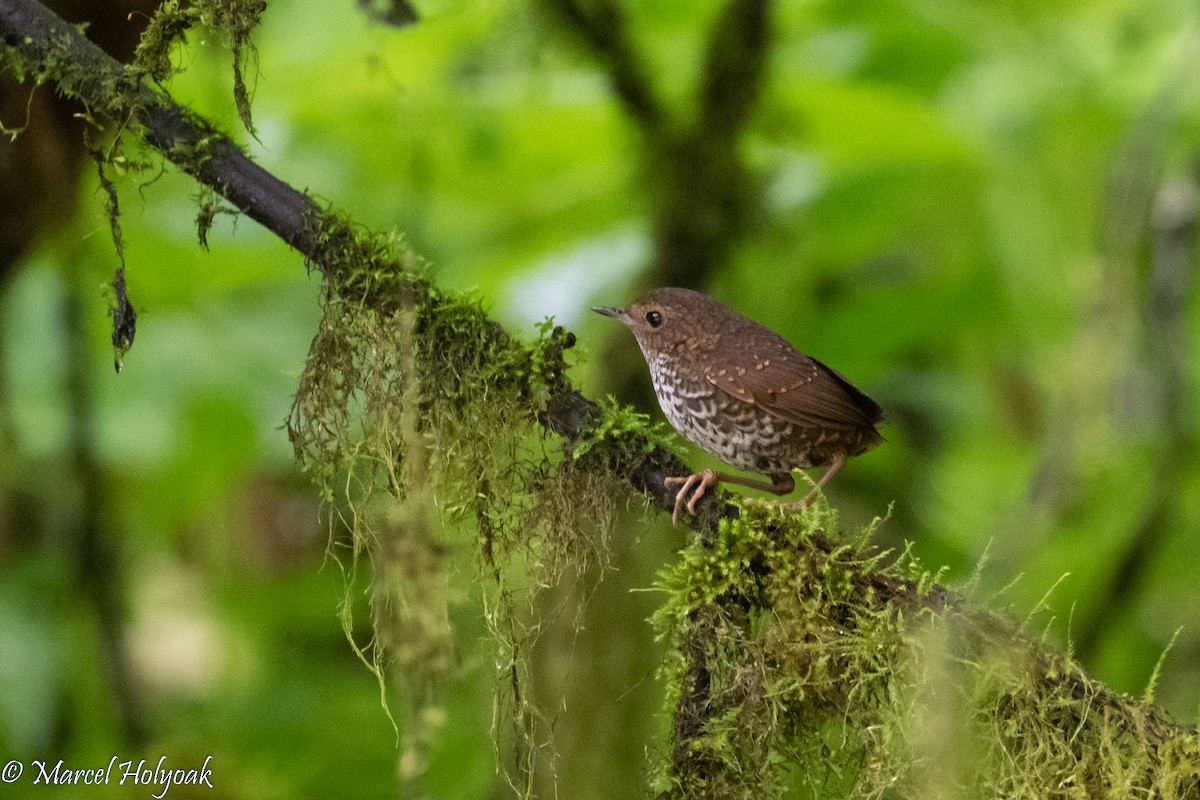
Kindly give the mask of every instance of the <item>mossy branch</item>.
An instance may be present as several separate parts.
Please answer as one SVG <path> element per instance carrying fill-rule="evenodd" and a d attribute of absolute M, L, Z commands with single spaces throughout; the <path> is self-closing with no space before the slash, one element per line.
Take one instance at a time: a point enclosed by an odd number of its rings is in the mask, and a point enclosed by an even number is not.
<path fill-rule="evenodd" d="M 148 143 L 202 183 L 210 186 L 245 213 L 301 252 L 314 264 L 323 264 L 328 237 L 322 233 L 325 213 L 311 198 L 284 183 L 250 160 L 231 139 L 171 100 L 167 93 L 147 86 L 136 68 L 119 63 L 87 39 L 78 27 L 67 23 L 34 0 L 0 0 L 0 28 L 6 50 L 16 55 L 24 76 L 40 83 L 50 82 L 64 96 L 80 99 L 93 117 L 135 126 Z"/>
<path fill-rule="evenodd" d="M 662 672 L 674 721 L 672 741 L 653 787 L 661 797 L 772 797 L 801 785 L 818 795 L 907 797 L 1020 796 L 1200 796 L 1200 742 L 1194 729 L 1176 725 L 1157 709 L 1108 689 L 1016 622 L 936 583 L 907 557 L 886 561 L 869 546 L 869 530 L 849 539 L 817 508 L 795 517 L 709 498 L 692 521 L 699 534 L 660 579 L 666 598 L 654 622 L 670 649 Z M 367 233 L 252 163 L 231 140 L 89 44 L 82 34 L 31 0 L 0 0 L 0 35 L 25 74 L 82 100 L 93 114 L 124 123 L 171 160 L 292 246 L 324 273 L 325 311 L 288 425 L 300 460 L 316 474 L 334 504 L 335 476 L 343 475 L 358 548 L 370 552 L 383 582 L 403 531 L 420 530 L 422 560 L 436 567 L 439 552 L 429 520 L 474 525 L 481 563 L 503 608 L 488 617 L 502 642 L 519 766 L 511 780 L 527 796 L 536 718 L 526 703 L 521 652 L 538 627 L 521 616 L 512 590 L 519 580 L 540 588 L 555 578 L 544 564 L 603 559 L 605 523 L 619 482 L 666 511 L 674 505 L 662 479 L 687 470 L 643 417 L 581 396 L 566 376 L 573 335 L 547 323 L 535 343 L 523 344 L 470 301 L 444 294 L 422 275 L 418 258 L 396 238 Z M 422 580 L 410 571 L 379 593 L 378 624 L 406 608 L 402 583 Z M 424 621 L 442 626 L 446 616 L 431 608 Z M 383 516 L 376 516 L 371 497 L 386 497 Z"/>

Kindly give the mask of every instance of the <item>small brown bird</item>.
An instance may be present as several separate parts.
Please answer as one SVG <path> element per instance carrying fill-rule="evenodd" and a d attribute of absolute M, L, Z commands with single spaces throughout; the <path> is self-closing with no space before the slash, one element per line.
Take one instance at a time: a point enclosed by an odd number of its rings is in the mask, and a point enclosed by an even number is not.
<path fill-rule="evenodd" d="M 827 465 L 827 471 L 803 499 L 786 507 L 803 508 L 843 465 L 848 457 L 858 455 L 883 441 L 875 426 L 883 421 L 882 408 L 840 374 L 798 350 L 781 336 L 701 293 L 683 288 L 661 288 L 644 295 L 626 308 L 598 307 L 595 312 L 620 319 L 634 334 L 648 364 L 658 401 L 669 422 L 693 443 L 739 469 L 767 474 L 771 483 L 709 470 L 683 477 L 667 477 L 665 486 L 679 486 L 672 518 L 674 523 L 683 504 L 691 514 L 707 490 L 723 481 L 785 495 L 795 490 L 791 470 Z"/>

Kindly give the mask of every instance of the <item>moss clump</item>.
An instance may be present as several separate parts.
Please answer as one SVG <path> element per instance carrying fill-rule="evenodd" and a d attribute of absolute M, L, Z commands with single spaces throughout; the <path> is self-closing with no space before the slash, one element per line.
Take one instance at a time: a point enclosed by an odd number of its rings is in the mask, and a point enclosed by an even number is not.
<path fill-rule="evenodd" d="M 693 542 L 659 580 L 667 599 L 652 621 L 673 652 L 662 671 L 673 722 L 673 751 L 655 769 L 654 787 L 661 798 L 769 798 L 776 797 L 951 798 L 1200 797 L 1200 740 L 1166 724 L 1152 707 L 1110 692 L 1065 658 L 1052 656 L 1003 615 L 971 608 L 967 601 L 947 595 L 906 555 L 886 565 L 866 547 L 870 529 L 840 544 L 824 535 L 836 522 L 826 510 L 812 509 L 791 516 L 747 503 L 738 518 L 722 520 L 711 540 Z"/>
<path fill-rule="evenodd" d="M 598 413 L 592 425 L 588 426 L 572 444 L 571 453 L 573 458 L 587 460 L 592 453 L 603 448 L 606 457 L 627 461 L 643 456 L 649 448 L 656 447 L 668 448 L 671 435 L 665 424 L 651 422 L 649 416 L 619 404 L 615 399 L 609 396 L 598 404 Z"/>

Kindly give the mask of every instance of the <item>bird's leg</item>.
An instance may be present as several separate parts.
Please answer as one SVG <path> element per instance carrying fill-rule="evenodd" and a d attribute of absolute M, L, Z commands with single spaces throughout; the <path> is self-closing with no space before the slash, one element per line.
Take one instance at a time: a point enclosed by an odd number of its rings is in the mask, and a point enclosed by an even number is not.
<path fill-rule="evenodd" d="M 795 487 L 795 481 L 790 473 L 781 473 L 770 476 L 773 480 L 769 483 L 764 481 L 719 473 L 717 473 L 718 480 L 724 482 L 732 483 L 769 492 L 781 496 L 791 493 Z"/>
<path fill-rule="evenodd" d="M 699 473 L 694 473 L 685 477 L 666 477 L 663 484 L 668 488 L 679 485 L 672 517 L 673 525 L 677 523 L 678 512 L 685 502 L 688 513 L 695 514 L 695 506 L 708 490 L 722 482 L 731 483 L 771 492 L 777 495 L 786 495 L 795 489 L 795 479 L 788 473 L 773 475 L 771 483 L 759 480 L 726 474 L 709 469 Z"/>
<path fill-rule="evenodd" d="M 804 498 L 795 503 L 781 504 L 779 508 L 787 510 L 796 510 L 804 508 L 827 483 L 844 465 L 846 461 L 846 455 L 839 453 L 833 459 L 830 465 L 824 474 L 820 479 Z"/>

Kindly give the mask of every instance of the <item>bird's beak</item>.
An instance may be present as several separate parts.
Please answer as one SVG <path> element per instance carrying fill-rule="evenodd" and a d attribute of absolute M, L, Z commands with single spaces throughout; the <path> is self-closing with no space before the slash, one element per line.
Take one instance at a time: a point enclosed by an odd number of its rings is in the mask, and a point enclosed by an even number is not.
<path fill-rule="evenodd" d="M 626 309 L 617 307 L 593 307 L 592 310 L 597 313 L 608 316 L 624 320 L 628 315 Z"/>

